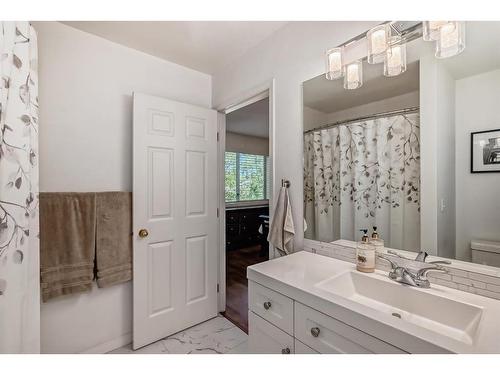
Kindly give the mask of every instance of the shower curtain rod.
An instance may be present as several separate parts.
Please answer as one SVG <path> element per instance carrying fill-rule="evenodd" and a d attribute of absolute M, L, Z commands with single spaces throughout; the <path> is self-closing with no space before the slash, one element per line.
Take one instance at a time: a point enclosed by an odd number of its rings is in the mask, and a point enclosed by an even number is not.
<path fill-rule="evenodd" d="M 416 107 L 411 107 L 403 109 L 379 113 L 346 120 L 339 121 L 321 126 L 317 128 L 312 129 L 302 132 L 305 134 L 316 131 L 335 127 L 335 126 L 348 124 L 364 120 L 374 119 L 384 117 L 406 113 L 414 112 L 419 110 L 419 106 L 414 106 Z"/>

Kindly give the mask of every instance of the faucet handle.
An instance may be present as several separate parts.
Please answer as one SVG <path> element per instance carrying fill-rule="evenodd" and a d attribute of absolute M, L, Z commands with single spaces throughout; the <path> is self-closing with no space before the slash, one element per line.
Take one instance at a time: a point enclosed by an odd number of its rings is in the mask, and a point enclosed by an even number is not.
<path fill-rule="evenodd" d="M 417 278 L 424 280 L 427 278 L 427 274 L 430 272 L 439 272 L 448 273 L 449 271 L 443 267 L 438 264 L 433 264 L 429 263 L 429 266 L 419 269 L 417 273 Z"/>
<path fill-rule="evenodd" d="M 417 255 L 415 259 L 415 261 L 418 261 L 425 262 L 426 259 L 428 255 L 429 254 L 425 251 L 420 251 Z"/>

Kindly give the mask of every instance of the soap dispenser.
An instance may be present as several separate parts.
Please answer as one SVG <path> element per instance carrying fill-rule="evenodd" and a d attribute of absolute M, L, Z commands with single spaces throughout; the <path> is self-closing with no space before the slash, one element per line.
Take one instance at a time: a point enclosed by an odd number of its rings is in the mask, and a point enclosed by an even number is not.
<path fill-rule="evenodd" d="M 375 268 L 375 246 L 371 243 L 367 233 L 368 233 L 368 229 L 362 229 L 361 232 L 363 233 L 361 241 L 357 243 L 356 254 L 356 267 L 358 271 L 367 273 L 374 272 Z"/>
<path fill-rule="evenodd" d="M 379 253 L 383 252 L 384 248 L 384 240 L 380 238 L 380 237 L 377 231 L 377 226 L 373 226 L 373 231 L 371 235 L 370 243 L 375 247 L 376 252 L 380 252 Z"/>

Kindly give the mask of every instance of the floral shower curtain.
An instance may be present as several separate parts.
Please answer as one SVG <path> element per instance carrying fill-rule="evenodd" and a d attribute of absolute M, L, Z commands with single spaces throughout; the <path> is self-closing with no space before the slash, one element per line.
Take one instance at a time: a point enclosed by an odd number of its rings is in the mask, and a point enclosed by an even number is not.
<path fill-rule="evenodd" d="M 38 90 L 37 65 L 37 40 L 35 31 L 28 22 L 0 22 L 0 353 L 39 352 L 39 254 L 38 221 Z"/>
<path fill-rule="evenodd" d="M 328 242 L 340 239 L 356 240 L 360 238 L 360 230 L 377 226 L 386 247 L 416 251 L 420 249 L 420 171 L 419 116 L 418 111 L 339 125 L 331 128 L 310 132 L 304 135 L 304 148 L 305 152 L 304 169 L 305 217 L 308 227 L 306 237 Z"/>

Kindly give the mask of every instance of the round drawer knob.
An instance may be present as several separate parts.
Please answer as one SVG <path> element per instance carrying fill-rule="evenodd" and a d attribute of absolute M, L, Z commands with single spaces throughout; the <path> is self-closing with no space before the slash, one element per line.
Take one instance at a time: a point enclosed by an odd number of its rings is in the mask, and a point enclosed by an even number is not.
<path fill-rule="evenodd" d="M 285 348 L 281 350 L 282 354 L 290 354 L 291 352 L 290 348 Z"/>
<path fill-rule="evenodd" d="M 316 327 L 312 327 L 314 328 L 311 328 L 311 333 L 313 337 L 318 337 L 320 333 L 320 328 Z"/>
<path fill-rule="evenodd" d="M 138 234 L 140 238 L 144 238 L 148 236 L 149 234 L 147 229 L 140 229 L 138 233 Z"/>
<path fill-rule="evenodd" d="M 271 307 L 271 302 L 264 302 L 264 303 L 263 305 L 265 310 L 269 310 Z"/>

